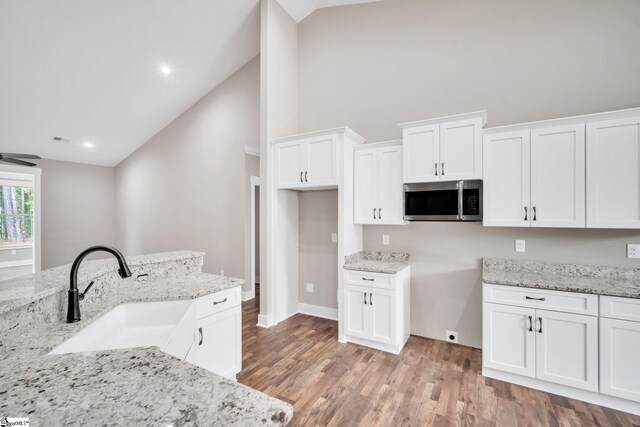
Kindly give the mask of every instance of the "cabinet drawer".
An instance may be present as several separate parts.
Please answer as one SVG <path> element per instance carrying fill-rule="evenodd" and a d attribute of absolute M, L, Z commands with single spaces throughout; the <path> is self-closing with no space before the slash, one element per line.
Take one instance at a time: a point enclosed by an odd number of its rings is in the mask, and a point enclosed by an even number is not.
<path fill-rule="evenodd" d="M 598 315 L 598 296 L 596 295 L 557 291 L 510 286 L 487 284 L 485 283 L 483 287 L 483 298 L 484 302 L 488 302 L 516 306 L 545 309 L 547 310 L 590 315 L 594 316 Z"/>
<path fill-rule="evenodd" d="M 640 299 L 618 297 L 604 296 L 600 296 L 600 315 L 603 317 L 640 322 Z"/>
<path fill-rule="evenodd" d="M 345 270 L 345 277 L 344 279 L 345 283 L 363 286 L 367 286 L 383 288 L 392 288 L 394 280 L 394 275 L 379 273 L 372 273 L 359 271 Z"/>
<path fill-rule="evenodd" d="M 241 287 L 237 285 L 237 287 L 202 297 L 197 300 L 197 318 L 200 319 L 238 305 L 240 305 L 241 299 Z"/>

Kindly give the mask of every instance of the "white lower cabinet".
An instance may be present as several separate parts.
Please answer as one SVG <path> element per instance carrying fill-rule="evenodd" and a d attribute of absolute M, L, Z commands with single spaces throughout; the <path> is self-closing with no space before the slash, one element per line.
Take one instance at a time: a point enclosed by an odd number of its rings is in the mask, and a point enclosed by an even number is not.
<path fill-rule="evenodd" d="M 554 298 L 555 292 L 546 291 L 545 296 L 539 297 L 538 290 L 532 289 L 528 296 L 525 288 L 513 288 L 523 295 L 521 300 L 513 298 L 511 305 L 494 303 L 500 297 L 503 286 L 484 284 L 483 320 L 483 366 L 489 368 L 590 391 L 598 391 L 598 318 L 593 315 L 575 314 L 537 308 L 546 304 L 550 307 L 556 307 L 555 302 L 560 298 Z"/>
<path fill-rule="evenodd" d="M 393 353 L 399 353 L 409 337 L 409 267 L 395 274 L 357 272 L 349 270 L 344 270 L 344 293 L 343 303 L 346 341 L 368 346 Z"/>

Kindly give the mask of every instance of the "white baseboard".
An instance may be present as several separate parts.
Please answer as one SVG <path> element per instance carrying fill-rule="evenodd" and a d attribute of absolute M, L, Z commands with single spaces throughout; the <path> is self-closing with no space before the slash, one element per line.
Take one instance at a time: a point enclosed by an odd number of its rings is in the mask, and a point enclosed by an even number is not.
<path fill-rule="evenodd" d="M 29 259 L 30 260 L 9 261 L 4 262 L 0 262 L 0 268 L 8 268 L 26 266 L 33 265 L 33 260 Z"/>
<path fill-rule="evenodd" d="M 338 320 L 338 310 L 336 309 L 320 306 L 302 303 L 298 303 L 298 313 L 304 314 L 327 319 L 334 320 Z"/>
<path fill-rule="evenodd" d="M 243 291 L 242 294 L 242 301 L 247 301 L 255 298 L 255 291 L 251 290 L 252 291 Z"/>
<path fill-rule="evenodd" d="M 267 328 L 271 327 L 275 325 L 273 314 L 267 315 L 258 314 L 258 321 L 257 326 L 265 328 Z"/>

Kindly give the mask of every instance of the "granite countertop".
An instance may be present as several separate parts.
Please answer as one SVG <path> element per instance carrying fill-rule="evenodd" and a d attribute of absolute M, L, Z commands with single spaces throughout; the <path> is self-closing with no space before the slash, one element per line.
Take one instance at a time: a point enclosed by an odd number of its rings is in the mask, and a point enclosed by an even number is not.
<path fill-rule="evenodd" d="M 640 269 L 630 268 L 576 264 L 563 264 L 535 261 L 524 261 L 504 259 L 485 259 L 483 261 L 483 282 L 494 284 L 554 290 L 634 298 L 640 298 Z"/>
<path fill-rule="evenodd" d="M 282 425 L 291 420 L 293 413 L 291 405 L 164 353 L 157 346 L 48 356 L 49 351 L 121 303 L 190 299 L 242 285 L 243 280 L 201 273 L 145 282 L 134 282 L 118 289 L 117 295 L 106 294 L 95 304 L 81 305 L 82 321 L 74 324 L 54 322 L 41 329 L 36 329 L 0 346 L 0 416 L 29 417 L 33 425 L 164 425 Z"/>
<path fill-rule="evenodd" d="M 69 288 L 69 279 L 71 264 L 49 269 L 40 272 L 0 282 L 0 315 L 16 308 L 27 305 L 37 300 L 53 295 L 58 292 Z M 180 261 L 203 257 L 205 253 L 190 251 L 175 251 L 169 252 L 125 257 L 128 265 L 132 268 L 143 265 L 163 263 L 169 261 Z M 112 257 L 108 258 L 83 262 L 78 273 L 78 283 L 84 283 L 111 272 L 117 272 L 119 263 Z"/>
<path fill-rule="evenodd" d="M 362 251 L 345 257 L 345 261 L 344 268 L 350 270 L 394 274 L 408 267 L 410 260 L 410 255 L 407 253 L 392 253 L 380 252 Z"/>

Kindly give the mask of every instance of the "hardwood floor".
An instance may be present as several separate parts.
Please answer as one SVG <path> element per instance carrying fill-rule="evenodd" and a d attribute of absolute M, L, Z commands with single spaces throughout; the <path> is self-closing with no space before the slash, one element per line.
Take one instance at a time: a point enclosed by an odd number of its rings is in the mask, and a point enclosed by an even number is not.
<path fill-rule="evenodd" d="M 582 402 L 482 377 L 480 350 L 419 337 L 411 336 L 401 354 L 397 356 L 353 344 L 337 343 L 337 322 L 298 314 L 270 329 L 256 327 L 259 304 L 257 299 L 243 303 L 243 370 L 237 377 L 239 382 L 290 403 L 294 406 L 294 417 L 290 425 L 299 426 L 444 426 L 449 425 L 522 426 L 640 426 L 640 417 Z"/>

